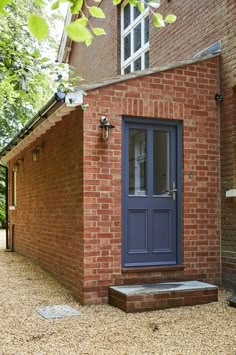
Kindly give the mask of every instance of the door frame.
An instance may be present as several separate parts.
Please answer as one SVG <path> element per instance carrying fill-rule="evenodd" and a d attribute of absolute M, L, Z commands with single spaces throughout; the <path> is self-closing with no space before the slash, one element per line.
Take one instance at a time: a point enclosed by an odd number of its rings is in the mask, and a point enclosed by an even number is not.
<path fill-rule="evenodd" d="M 125 162 L 126 160 L 124 155 L 128 153 L 124 149 L 125 145 L 125 141 L 127 137 L 126 132 L 126 124 L 132 124 L 143 125 L 144 129 L 146 125 L 160 126 L 170 126 L 176 128 L 176 187 L 178 191 L 178 195 L 176 203 L 176 219 L 177 223 L 176 230 L 177 235 L 176 236 L 177 240 L 176 245 L 176 265 L 182 265 L 182 207 L 182 201 L 183 197 L 182 190 L 182 174 L 183 158 L 182 154 L 183 150 L 183 121 L 169 119 L 151 118 L 139 117 L 127 116 L 123 115 L 122 118 L 122 143 L 121 152 L 122 157 L 121 161 L 122 163 L 121 167 L 122 173 L 121 172 L 122 206 L 121 222 L 122 228 L 121 227 L 122 236 L 121 234 L 122 268 L 129 268 L 129 266 L 125 265 L 125 248 L 123 248 L 123 243 L 125 242 L 126 228 L 124 221 L 125 221 L 126 208 L 125 203 L 126 198 L 124 185 L 127 180 L 126 176 L 127 172 L 124 168 Z M 147 267 L 149 264 L 144 264 L 139 266 L 135 266 L 137 268 L 143 267 Z M 159 265 L 159 267 L 168 266 L 167 264 L 162 264 L 164 265 Z M 134 268 L 134 266 L 130 266 L 130 267 Z"/>

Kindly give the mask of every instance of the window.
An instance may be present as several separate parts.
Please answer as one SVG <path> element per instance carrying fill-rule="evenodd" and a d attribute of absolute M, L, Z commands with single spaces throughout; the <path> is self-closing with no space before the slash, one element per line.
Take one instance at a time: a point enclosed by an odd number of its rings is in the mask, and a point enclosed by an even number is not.
<path fill-rule="evenodd" d="M 17 174 L 17 170 L 16 168 L 12 170 L 12 206 L 16 206 L 16 180 Z"/>
<path fill-rule="evenodd" d="M 145 69 L 149 67 L 149 10 L 146 5 L 145 10 L 142 14 L 137 7 L 131 6 L 128 2 L 122 7 L 121 16 L 121 74 L 126 74 L 134 71 L 141 70 Z"/>

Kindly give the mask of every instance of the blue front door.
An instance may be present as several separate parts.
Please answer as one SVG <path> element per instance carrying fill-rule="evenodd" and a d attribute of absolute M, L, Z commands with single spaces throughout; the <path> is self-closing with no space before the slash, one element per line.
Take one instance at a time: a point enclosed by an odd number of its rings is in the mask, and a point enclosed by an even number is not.
<path fill-rule="evenodd" d="M 181 132 L 178 122 L 160 120 L 134 119 L 125 118 L 123 122 L 123 232 L 123 267 L 136 266 L 144 266 L 173 265 L 180 264 L 181 245 L 180 236 L 180 227 L 181 185 L 180 181 L 181 177 L 181 154 L 180 150 L 181 144 Z"/>

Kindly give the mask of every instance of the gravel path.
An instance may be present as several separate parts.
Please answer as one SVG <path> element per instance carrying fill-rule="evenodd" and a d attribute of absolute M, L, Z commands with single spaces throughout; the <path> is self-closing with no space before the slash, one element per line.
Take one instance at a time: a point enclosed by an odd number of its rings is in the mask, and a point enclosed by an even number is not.
<path fill-rule="evenodd" d="M 13 354 L 21 355 L 25 354 L 46 355 L 50 354 L 117 355 L 148 355 L 152 354 L 169 355 L 205 355 L 209 354 L 220 355 L 236 355 L 236 309 L 228 306 L 226 300 L 230 294 L 221 289 L 219 302 L 206 305 L 180 308 L 136 314 L 126 314 L 118 309 L 106 305 L 92 306 L 82 306 L 73 298 L 69 292 L 46 273 L 25 258 L 14 253 L 8 253 L 0 249 L 0 354 L 8 355 Z M 35 310 L 39 307 L 60 304 L 67 304 L 81 311 L 81 316 L 50 320 L 43 319 Z"/>

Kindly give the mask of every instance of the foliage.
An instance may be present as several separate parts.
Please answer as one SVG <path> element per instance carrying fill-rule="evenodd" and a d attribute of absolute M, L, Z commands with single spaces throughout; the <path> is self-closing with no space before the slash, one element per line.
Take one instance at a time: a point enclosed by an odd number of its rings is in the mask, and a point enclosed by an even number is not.
<path fill-rule="evenodd" d="M 46 47 L 55 43 L 49 35 L 48 40 L 42 46 L 30 33 L 27 24 L 27 14 L 35 12 L 42 13 L 43 9 L 43 4 L 41 0 L 12 0 L 10 5 L 9 2 L 7 8 L 8 16 L 0 16 L 0 25 L 1 29 L 0 36 L 0 148 L 6 144 L 19 129 L 36 111 L 40 109 L 56 89 L 58 82 L 56 81 L 58 70 L 64 70 L 54 65 L 47 59 L 40 55 L 44 52 Z M 0 13 L 4 3 L 8 0 L 0 0 Z"/>
<path fill-rule="evenodd" d="M 106 33 L 102 27 L 93 28 L 88 18 L 83 10 L 85 9 L 89 17 L 93 17 L 101 20 L 105 18 L 105 14 L 99 6 L 89 6 L 87 0 L 55 0 L 51 6 L 52 11 L 58 9 L 62 3 L 68 3 L 72 15 L 78 15 L 77 18 L 65 27 L 68 35 L 73 41 L 83 42 L 88 46 L 92 43 L 93 35 L 98 36 L 105 35 Z M 165 27 L 166 24 L 170 24 L 176 21 L 176 16 L 172 14 L 168 14 L 165 18 L 162 14 L 156 12 L 160 5 L 160 0 L 127 0 L 131 6 L 137 6 L 140 12 L 145 12 L 145 6 L 149 6 L 151 14 L 153 15 L 153 23 L 156 28 L 160 28 Z M 28 19 L 29 28 L 32 34 L 40 41 L 48 37 L 48 27 L 46 19 L 38 14 L 30 13 Z M 9 5 L 12 0 L 0 0 L 0 13 L 7 14 Z M 116 6 L 120 4 L 122 0 L 112 0 L 113 5 Z M 92 0 L 96 3 L 100 3 L 102 0 Z"/>

